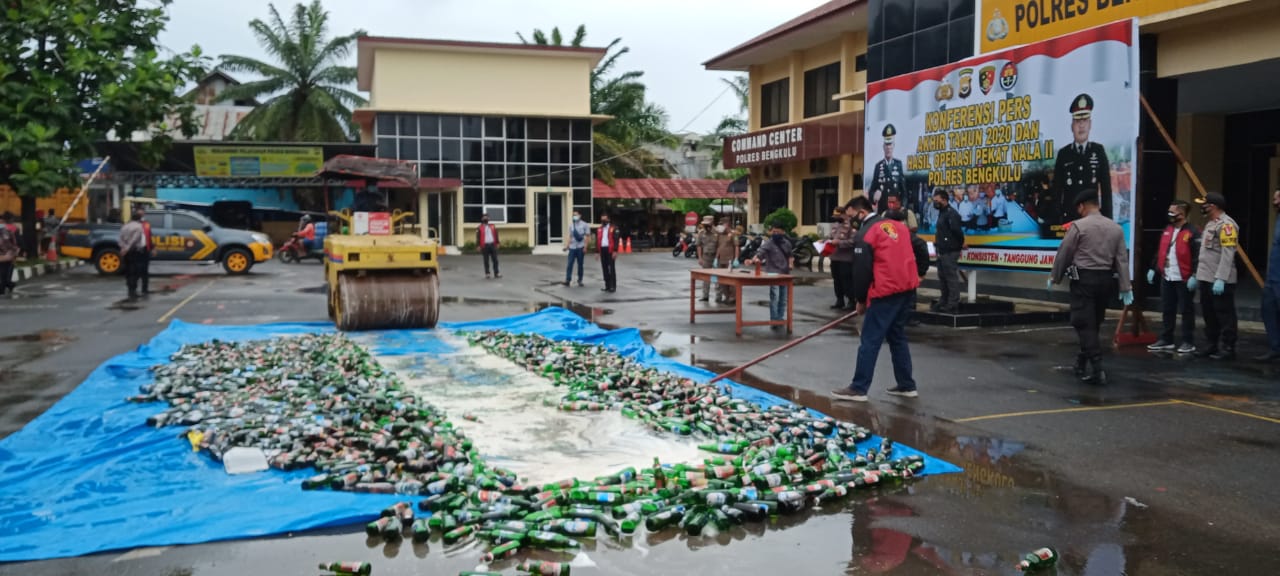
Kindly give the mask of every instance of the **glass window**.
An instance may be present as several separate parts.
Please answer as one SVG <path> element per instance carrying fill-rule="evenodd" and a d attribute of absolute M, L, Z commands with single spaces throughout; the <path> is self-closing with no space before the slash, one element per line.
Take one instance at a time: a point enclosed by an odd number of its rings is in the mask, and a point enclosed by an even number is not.
<path fill-rule="evenodd" d="M 590 204 L 585 204 L 576 206 L 573 209 L 578 211 L 581 215 L 582 219 L 587 222 L 592 222 L 592 208 Z M 577 196 L 576 191 L 575 193 L 575 199 Z"/>
<path fill-rule="evenodd" d="M 465 186 L 463 189 L 463 198 L 464 204 L 483 204 L 483 188 L 476 186 Z"/>
<path fill-rule="evenodd" d="M 759 219 L 763 222 L 766 217 L 777 209 L 788 206 L 788 182 L 769 182 L 759 184 L 760 197 L 759 208 Z"/>
<path fill-rule="evenodd" d="M 461 165 L 456 163 L 441 163 L 441 177 L 449 179 L 461 179 Z"/>
<path fill-rule="evenodd" d="M 504 119 L 496 117 L 484 118 L 484 138 L 494 138 L 499 139 L 504 137 Z"/>
<path fill-rule="evenodd" d="M 883 0 L 884 40 L 890 40 L 912 32 L 916 0 Z M 929 1 L 937 2 L 937 0 L 924 0 Z"/>
<path fill-rule="evenodd" d="M 804 77 L 804 116 L 807 118 L 839 111 L 839 102 L 832 100 L 832 96 L 838 94 L 840 89 L 840 62 L 836 62 L 806 71 Z"/>
<path fill-rule="evenodd" d="M 572 120 L 572 140 L 580 142 L 590 142 L 592 139 L 592 126 L 590 120 Z"/>
<path fill-rule="evenodd" d="M 576 206 L 589 206 L 591 203 L 592 190 L 588 186 L 587 188 L 575 188 L 573 191 L 573 204 Z M 582 217 L 587 218 L 586 213 Z"/>
<path fill-rule="evenodd" d="M 522 164 L 508 164 L 505 166 L 508 185 L 516 185 L 525 186 L 525 166 Z"/>
<path fill-rule="evenodd" d="M 949 19 L 957 19 L 974 16 L 975 12 L 975 4 L 974 0 L 950 0 L 950 10 Z M 970 29 L 972 32 L 972 25 Z"/>
<path fill-rule="evenodd" d="M 447 162 L 457 162 L 462 160 L 461 143 L 459 140 L 440 140 L 440 159 Z"/>
<path fill-rule="evenodd" d="M 463 218 L 465 223 L 477 223 L 480 221 L 483 214 L 483 206 L 464 206 L 463 211 Z"/>
<path fill-rule="evenodd" d="M 440 161 L 440 144 L 439 140 L 433 139 L 421 139 L 419 142 L 419 151 L 420 159 L 426 161 Z"/>
<path fill-rule="evenodd" d="M 868 44 L 878 44 L 883 41 L 883 22 L 884 18 L 883 9 L 884 0 L 870 0 L 867 11 L 868 17 Z"/>
<path fill-rule="evenodd" d="M 525 143 L 522 141 L 507 141 L 505 145 L 507 161 L 513 163 L 522 163 L 526 160 L 525 151 Z"/>
<path fill-rule="evenodd" d="M 947 63 L 948 50 L 947 33 L 948 28 L 946 23 L 927 30 L 922 30 L 914 35 L 914 52 L 915 60 L 913 70 L 922 70 L 943 65 Z"/>
<path fill-rule="evenodd" d="M 435 162 L 423 162 L 419 164 L 419 176 L 423 178 L 440 178 L 440 165 Z"/>
<path fill-rule="evenodd" d="M 418 121 L 416 116 L 407 114 L 402 114 L 398 116 L 399 134 L 401 136 L 417 136 L 418 132 Z"/>
<path fill-rule="evenodd" d="M 571 144 L 567 143 L 553 142 L 550 146 L 549 158 L 551 163 L 562 164 L 569 164 L 571 161 Z"/>
<path fill-rule="evenodd" d="M 863 54 L 858 54 L 855 58 L 855 72 L 863 72 L 867 70 L 867 57 L 866 53 L 861 53 Z"/>
<path fill-rule="evenodd" d="M 572 181 L 571 185 L 575 187 L 589 187 L 592 183 L 592 174 L 590 166 L 579 166 L 573 168 L 571 176 Z"/>
<path fill-rule="evenodd" d="M 399 141 L 399 160 L 409 160 L 414 161 L 418 160 L 418 140 L 415 138 L 401 138 Z"/>
<path fill-rule="evenodd" d="M 505 203 L 505 188 L 484 187 L 484 194 L 485 204 L 496 205 L 501 205 Z"/>
<path fill-rule="evenodd" d="M 462 134 L 464 138 L 482 138 L 482 119 L 478 117 L 468 116 L 462 118 Z"/>
<path fill-rule="evenodd" d="M 175 214 L 170 214 L 171 218 L 171 223 L 170 228 L 176 230 L 190 230 L 201 229 L 206 225 L 205 222 L 189 215 L 173 213 Z"/>
<path fill-rule="evenodd" d="M 526 208 L 522 205 L 520 206 L 508 206 L 507 211 L 507 223 L 526 223 Z"/>
<path fill-rule="evenodd" d="M 397 158 L 397 139 L 384 137 L 378 140 L 377 150 L 376 154 L 378 158 L 393 159 Z"/>
<path fill-rule="evenodd" d="M 761 106 L 760 110 L 762 127 L 766 127 L 789 122 L 789 77 L 765 84 L 761 86 Z"/>
<path fill-rule="evenodd" d="M 483 179 L 483 170 L 481 165 L 477 163 L 473 164 L 463 164 L 463 173 L 462 180 L 469 185 L 481 182 Z"/>
<path fill-rule="evenodd" d="M 482 161 L 482 142 L 479 140 L 465 140 L 462 142 L 463 156 L 463 161 L 470 162 L 478 162 Z"/>
<path fill-rule="evenodd" d="M 419 135 L 424 136 L 431 137 L 439 135 L 439 117 L 435 115 L 419 115 Z"/>
<path fill-rule="evenodd" d="M 550 186 L 561 187 L 567 187 L 571 185 L 571 170 L 569 165 L 551 165 Z"/>
<path fill-rule="evenodd" d="M 454 116 L 440 116 L 440 136 L 448 138 L 457 138 L 461 136 L 461 130 L 460 125 L 461 121 L 460 117 Z"/>
<path fill-rule="evenodd" d="M 950 22 L 948 62 L 955 62 L 974 55 L 974 16 Z"/>
<path fill-rule="evenodd" d="M 395 115 L 391 114 L 378 114 L 376 117 L 376 134 L 380 136 L 394 136 L 396 133 L 396 124 Z"/>
<path fill-rule="evenodd" d="M 802 181 L 802 206 L 801 225 L 812 225 L 829 220 L 829 216 L 836 207 L 838 200 L 838 177 L 826 177 L 822 178 L 806 179 Z"/>
<path fill-rule="evenodd" d="M 542 164 L 548 162 L 548 151 L 549 145 L 544 142 L 531 142 L 527 143 L 528 158 L 528 162 L 532 164 Z"/>
<path fill-rule="evenodd" d="M 526 190 L 522 188 L 506 188 L 506 203 L 509 205 L 525 205 L 525 200 Z"/>
<path fill-rule="evenodd" d="M 944 24 L 947 20 L 948 7 L 948 3 L 938 0 L 926 0 L 916 2 L 915 9 L 915 30 L 920 31 L 940 24 Z"/>
<path fill-rule="evenodd" d="M 566 119 L 550 119 L 549 140 L 556 141 L 566 142 L 571 140 L 571 122 Z"/>
<path fill-rule="evenodd" d="M 504 164 L 484 164 L 483 167 L 485 180 L 487 185 L 505 185 L 506 174 Z"/>
<path fill-rule="evenodd" d="M 546 140 L 548 135 L 547 122 L 547 118 L 530 118 L 526 120 L 527 126 L 527 138 L 530 140 Z"/>
<path fill-rule="evenodd" d="M 528 187 L 543 187 L 548 186 L 548 168 L 545 166 L 528 166 L 528 171 L 526 179 Z"/>
<path fill-rule="evenodd" d="M 486 141 L 483 145 L 483 161 L 487 163 L 498 162 L 505 162 L 506 158 L 504 142 L 498 141 Z"/>
<path fill-rule="evenodd" d="M 593 153 L 591 143 L 587 142 L 577 143 L 572 145 L 572 162 L 576 164 L 587 164 L 592 163 L 593 159 L 592 155 Z"/>
<path fill-rule="evenodd" d="M 883 79 L 883 43 L 869 46 L 867 54 L 867 83 Z"/>
<path fill-rule="evenodd" d="M 908 35 L 884 43 L 884 78 L 890 78 L 912 72 L 914 60 L 913 53 L 914 44 L 912 36 Z"/>
<path fill-rule="evenodd" d="M 506 135 L 507 139 L 523 139 L 525 136 L 525 118 L 506 118 Z"/>

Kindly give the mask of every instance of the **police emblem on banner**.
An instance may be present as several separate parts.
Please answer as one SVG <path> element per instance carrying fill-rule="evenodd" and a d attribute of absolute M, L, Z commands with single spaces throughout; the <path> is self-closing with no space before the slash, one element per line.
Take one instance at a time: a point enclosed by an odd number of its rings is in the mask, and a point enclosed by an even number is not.
<path fill-rule="evenodd" d="M 961 99 L 965 99 L 969 97 L 972 91 L 972 76 L 973 70 L 970 68 L 966 68 L 961 70 L 960 69 L 958 81 L 958 94 Z"/>
<path fill-rule="evenodd" d="M 1018 72 L 1016 64 L 1010 60 L 1002 66 L 1000 74 L 1000 85 L 1003 90 L 1008 91 L 1012 89 L 1016 84 L 1018 77 Z"/>
<path fill-rule="evenodd" d="M 988 94 L 992 88 L 996 80 L 995 76 L 996 72 L 994 66 L 987 66 L 979 69 L 979 87 L 984 95 Z"/>

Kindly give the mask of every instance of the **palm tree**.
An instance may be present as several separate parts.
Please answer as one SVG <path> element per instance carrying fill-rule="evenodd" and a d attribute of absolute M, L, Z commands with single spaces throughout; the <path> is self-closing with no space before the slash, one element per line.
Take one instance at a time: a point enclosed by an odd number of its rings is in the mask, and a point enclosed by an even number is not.
<path fill-rule="evenodd" d="M 723 160 L 723 141 L 727 138 L 748 132 L 749 124 L 748 120 L 750 88 L 749 77 L 744 75 L 738 75 L 731 78 L 720 78 L 737 96 L 739 104 L 739 111 L 737 115 L 723 117 L 712 134 L 708 138 L 707 144 L 714 145 L 713 163 L 718 164 Z"/>
<path fill-rule="evenodd" d="M 640 80 L 643 75 L 642 71 L 627 71 L 613 76 L 612 72 L 620 57 L 629 52 L 629 47 L 620 47 L 621 38 L 616 38 L 606 46 L 606 55 L 591 73 L 590 81 L 592 114 L 612 115 L 612 119 L 596 127 L 593 133 L 595 176 L 611 184 L 615 177 L 670 177 L 671 171 L 661 158 L 641 148 L 643 144 L 651 143 L 672 147 L 678 144 L 678 139 L 666 130 L 667 114 L 660 106 L 646 100 L 646 87 Z M 567 43 L 557 26 L 548 34 L 539 29 L 533 30 L 531 41 L 517 31 L 517 37 L 525 44 L 582 47 L 586 38 L 586 25 L 580 25 Z"/>
<path fill-rule="evenodd" d="M 360 30 L 347 35 L 329 38 L 328 17 L 319 0 L 313 0 L 309 5 L 299 4 L 294 6 L 291 19 L 286 23 L 274 5 L 269 5 L 270 23 L 255 18 L 249 25 L 260 44 L 279 64 L 272 64 L 244 56 L 222 55 L 219 68 L 226 71 L 251 73 L 261 79 L 226 88 L 218 100 L 256 99 L 263 102 L 241 120 L 232 134 L 233 138 L 263 141 L 347 141 L 359 132 L 352 119 L 352 109 L 365 104 L 366 100 L 347 88 L 356 81 L 356 67 L 336 65 L 349 55 L 357 39 L 366 33 Z"/>

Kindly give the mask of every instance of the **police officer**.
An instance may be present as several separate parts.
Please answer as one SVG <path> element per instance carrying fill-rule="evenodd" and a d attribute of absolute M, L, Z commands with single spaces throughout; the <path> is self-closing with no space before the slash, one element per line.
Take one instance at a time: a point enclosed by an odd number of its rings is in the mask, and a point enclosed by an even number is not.
<path fill-rule="evenodd" d="M 1071 126 L 1073 141 L 1059 150 L 1055 163 L 1053 180 L 1054 194 L 1061 202 L 1061 223 L 1069 222 L 1075 218 L 1076 204 L 1066 204 L 1084 191 L 1094 192 L 1100 200 L 1101 214 L 1107 218 L 1113 218 L 1110 170 L 1105 148 L 1101 144 L 1089 141 L 1094 103 L 1092 97 L 1087 94 L 1079 94 L 1072 102 L 1069 109 L 1072 119 Z"/>
<path fill-rule="evenodd" d="M 893 158 L 896 129 L 892 124 L 887 124 L 882 131 L 884 158 L 875 164 L 870 186 L 867 190 L 867 194 L 873 203 L 877 213 L 884 213 L 887 209 L 887 199 L 890 194 L 896 194 L 901 198 L 905 197 L 905 172 L 901 160 Z"/>
<path fill-rule="evenodd" d="M 1059 247 L 1048 284 L 1050 290 L 1065 277 L 1070 277 L 1071 323 L 1077 333 L 1080 348 L 1075 367 L 1076 374 L 1082 381 L 1101 385 L 1106 383 L 1106 375 L 1102 368 L 1099 329 L 1104 318 L 1108 302 L 1115 294 L 1115 276 L 1119 278 L 1120 299 L 1126 306 L 1133 303 L 1133 294 L 1128 273 L 1128 254 L 1122 227 L 1101 214 L 1096 192 L 1086 190 L 1075 197 L 1076 214 L 1080 217 L 1072 223 Z"/>
<path fill-rule="evenodd" d="M 716 256 L 718 236 L 714 228 L 714 217 L 710 215 L 705 215 L 701 222 L 696 240 L 696 250 L 700 268 L 708 269 L 713 268 Z M 703 282 L 701 301 L 705 302 L 709 300 L 711 281 Z"/>
<path fill-rule="evenodd" d="M 1202 234 L 1196 277 L 1199 284 L 1201 305 L 1208 345 L 1206 349 L 1197 352 L 1195 356 L 1223 360 L 1234 360 L 1237 337 L 1237 317 L 1235 307 L 1235 288 L 1237 280 L 1235 257 L 1238 245 L 1239 229 L 1237 224 L 1224 210 L 1226 203 L 1223 194 L 1211 192 L 1202 197 L 1195 199 L 1207 221 Z"/>

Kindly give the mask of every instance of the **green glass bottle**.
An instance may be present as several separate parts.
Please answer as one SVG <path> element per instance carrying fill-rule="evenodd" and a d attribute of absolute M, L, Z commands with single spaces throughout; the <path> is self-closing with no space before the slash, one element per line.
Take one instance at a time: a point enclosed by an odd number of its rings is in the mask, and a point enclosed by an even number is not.
<path fill-rule="evenodd" d="M 421 518 L 414 521 L 412 527 L 412 538 L 414 542 L 426 542 L 429 538 L 431 530 L 427 519 L 421 519 Z"/>
<path fill-rule="evenodd" d="M 650 532 L 657 532 L 674 525 L 678 524 L 683 518 L 683 513 L 685 509 L 683 506 L 678 506 L 671 509 L 661 511 L 645 518 L 645 528 Z"/>
<path fill-rule="evenodd" d="M 578 548 L 582 545 L 575 540 L 569 537 L 564 535 L 542 530 L 535 530 L 527 533 L 527 543 L 534 546 L 556 549 L 574 549 Z"/>
<path fill-rule="evenodd" d="M 472 534 L 475 530 L 475 525 L 465 525 L 459 526 L 447 532 L 445 532 L 442 538 L 445 544 L 452 544 Z"/>
<path fill-rule="evenodd" d="M 567 564 L 553 562 L 539 561 L 526 561 L 519 564 L 516 568 L 518 571 L 540 576 L 570 576 L 570 566 Z"/>
<path fill-rule="evenodd" d="M 1058 559 L 1058 555 L 1055 549 L 1049 547 L 1045 547 L 1028 554 L 1015 567 L 1022 572 L 1035 572 L 1047 569 L 1055 565 Z"/>
<path fill-rule="evenodd" d="M 680 524 L 687 534 L 694 536 L 700 535 L 710 519 L 708 514 L 703 509 L 696 509 L 684 517 Z"/>
<path fill-rule="evenodd" d="M 372 568 L 371 564 L 367 562 L 335 562 L 326 564 L 319 564 L 319 569 L 334 573 L 339 576 L 367 576 L 371 574 Z"/>
<path fill-rule="evenodd" d="M 491 563 L 497 560 L 511 557 L 518 553 L 522 545 L 522 542 L 514 541 L 509 541 L 496 546 L 482 556 L 482 560 L 486 563 Z"/>

